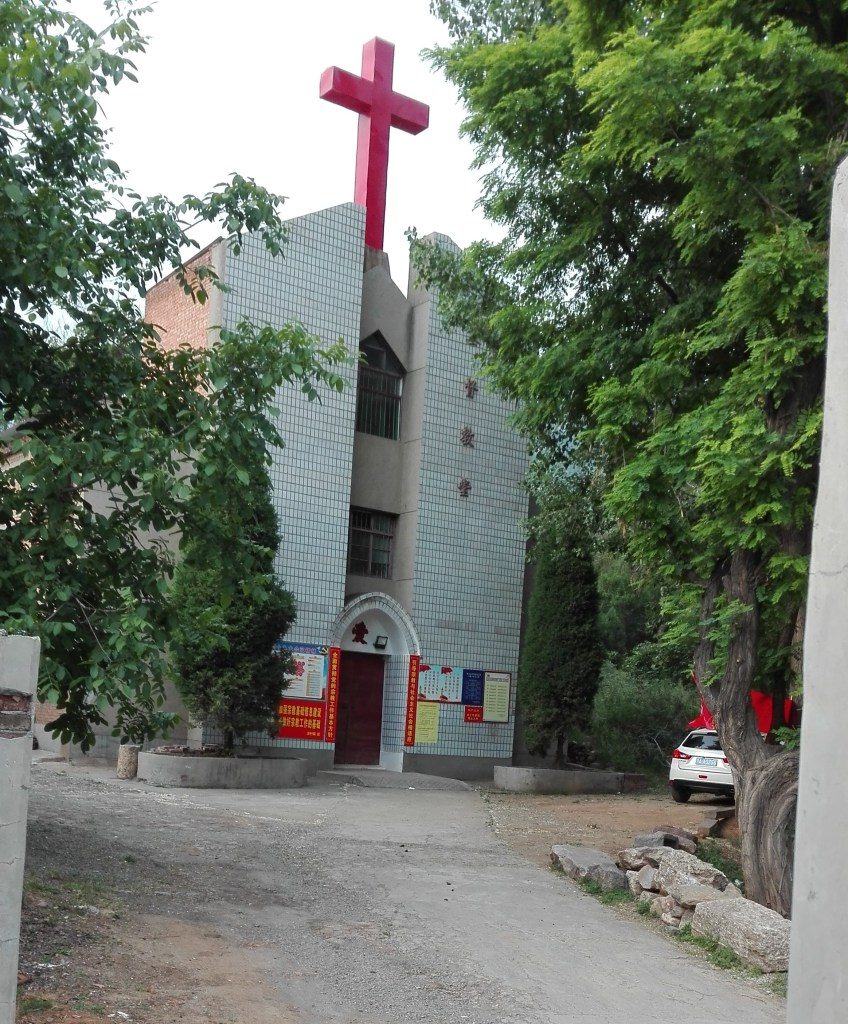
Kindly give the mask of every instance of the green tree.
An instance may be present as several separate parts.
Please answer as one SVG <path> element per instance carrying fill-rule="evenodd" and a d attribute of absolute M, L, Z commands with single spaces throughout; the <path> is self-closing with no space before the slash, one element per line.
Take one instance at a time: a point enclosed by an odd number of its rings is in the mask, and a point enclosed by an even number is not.
<path fill-rule="evenodd" d="M 567 436 L 577 459 L 591 460 L 604 471 L 607 510 L 621 524 L 631 557 L 651 568 L 664 585 L 669 642 L 689 641 L 699 679 L 734 767 L 748 892 L 786 914 L 790 904 L 796 757 L 761 741 L 747 695 L 754 685 L 781 695 L 792 684 L 793 643 L 805 589 L 820 429 L 829 192 L 834 169 L 845 152 L 848 22 L 842 1 L 776 3 L 769 0 L 676 0 L 669 2 L 554 0 L 536 5 L 445 0 L 434 5 L 452 28 L 453 44 L 432 54 L 468 105 L 465 129 L 485 170 L 482 209 L 507 229 L 501 244 L 473 246 L 458 262 L 432 249 L 418 255 L 424 277 L 441 284 L 446 313 L 479 339 L 493 382 L 520 403 L 519 424 L 537 444 L 551 448 Z M 504 7 L 522 16 L 511 25 Z"/>
<path fill-rule="evenodd" d="M 6 0 L 0 7 L 0 442 L 6 446 L 0 481 L 0 628 L 39 634 L 43 645 L 39 695 L 63 709 L 54 729 L 63 738 L 91 745 L 92 727 L 114 714 L 116 736 L 140 741 L 168 724 L 160 712 L 171 623 L 167 594 L 174 562 L 170 539 L 183 528 L 189 495 L 201 466 L 212 518 L 233 481 L 248 481 L 244 467 L 259 437 L 264 445 L 281 443 L 269 408 L 277 384 L 297 381 L 310 397 L 343 384 L 332 365 L 342 357 L 339 345 L 326 350 L 300 327 L 241 323 L 209 351 L 162 351 L 154 328 L 143 321 L 138 300 L 148 282 L 175 266 L 184 289 L 198 303 L 218 284 L 212 267 L 184 268 L 183 255 L 196 247 L 189 232 L 202 221 L 217 223 L 230 233 L 235 252 L 244 232 L 259 232 L 271 252 L 278 254 L 285 238 L 278 214 L 281 200 L 239 175 L 210 194 L 176 202 L 134 193 L 107 151 L 105 130 L 98 119 L 98 101 L 108 89 L 133 75 L 132 57 L 144 48 L 134 12 L 117 1 L 106 3 L 111 22 L 98 33 L 54 0 Z M 59 334 L 48 326 L 58 319 L 65 326 Z"/>
<path fill-rule="evenodd" d="M 211 529 L 209 491 L 202 472 L 189 506 L 183 557 L 176 570 L 172 592 L 175 625 L 171 649 L 176 685 L 192 719 L 223 731 L 225 749 L 232 749 L 235 739 L 251 731 L 271 730 L 276 722 L 278 701 L 285 688 L 289 659 L 273 650 L 295 619 L 295 599 L 273 576 L 273 561 L 279 541 L 264 450 L 257 446 L 251 465 L 241 467 L 249 474 L 249 484 L 229 489 L 223 507 L 216 503 L 214 517 L 216 529 Z"/>
<path fill-rule="evenodd" d="M 598 599 L 592 559 L 586 545 L 573 536 L 565 543 L 554 543 L 548 539 L 541 542 L 535 553 L 535 571 L 519 672 L 518 695 L 526 744 L 530 754 L 544 755 L 555 744 L 554 765 L 562 768 L 567 760 L 568 735 L 587 724 L 597 687 L 603 656 L 597 629 Z"/>
<path fill-rule="evenodd" d="M 655 582 L 630 561 L 621 551 L 611 547 L 605 547 L 597 552 L 594 559 L 599 599 L 598 629 L 607 655 L 620 662 L 640 644 L 652 639 L 656 631 L 659 611 L 659 592 Z"/>

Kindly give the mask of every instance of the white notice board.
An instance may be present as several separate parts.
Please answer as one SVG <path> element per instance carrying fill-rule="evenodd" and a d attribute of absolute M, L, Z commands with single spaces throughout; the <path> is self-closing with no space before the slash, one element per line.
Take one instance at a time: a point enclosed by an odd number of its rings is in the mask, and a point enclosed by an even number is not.
<path fill-rule="evenodd" d="M 483 707 L 483 722 L 509 722 L 509 717 L 511 682 L 511 674 L 506 672 L 485 671 L 484 680 Z"/>
<path fill-rule="evenodd" d="M 328 669 L 327 647 L 302 643 L 282 641 L 277 644 L 275 649 L 288 653 L 291 657 L 293 665 L 293 674 L 287 677 L 286 698 L 321 700 L 326 692 Z"/>

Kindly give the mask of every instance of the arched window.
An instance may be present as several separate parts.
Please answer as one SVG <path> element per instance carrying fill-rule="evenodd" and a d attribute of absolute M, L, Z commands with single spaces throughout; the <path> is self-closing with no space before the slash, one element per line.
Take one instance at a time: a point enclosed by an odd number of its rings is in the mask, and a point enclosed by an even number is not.
<path fill-rule="evenodd" d="M 360 350 L 363 360 L 359 365 L 356 419 L 356 429 L 365 433 L 394 440 L 399 439 L 402 385 L 404 372 L 402 366 L 380 334 L 376 333 L 360 342 Z"/>

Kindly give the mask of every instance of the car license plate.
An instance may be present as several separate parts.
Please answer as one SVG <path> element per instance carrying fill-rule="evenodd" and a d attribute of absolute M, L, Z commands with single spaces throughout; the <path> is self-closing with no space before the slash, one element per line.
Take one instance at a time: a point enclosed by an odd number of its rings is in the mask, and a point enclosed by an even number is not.
<path fill-rule="evenodd" d="M 703 757 L 700 756 L 695 758 L 695 764 L 698 765 L 713 767 L 717 765 L 717 758 Z"/>

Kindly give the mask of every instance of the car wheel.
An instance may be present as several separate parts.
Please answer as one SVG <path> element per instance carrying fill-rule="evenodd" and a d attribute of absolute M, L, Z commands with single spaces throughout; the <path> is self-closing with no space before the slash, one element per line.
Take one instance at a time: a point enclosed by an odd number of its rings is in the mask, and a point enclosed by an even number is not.
<path fill-rule="evenodd" d="M 671 790 L 672 799 L 678 803 L 684 803 L 689 801 L 691 794 L 690 790 L 674 786 Z"/>

